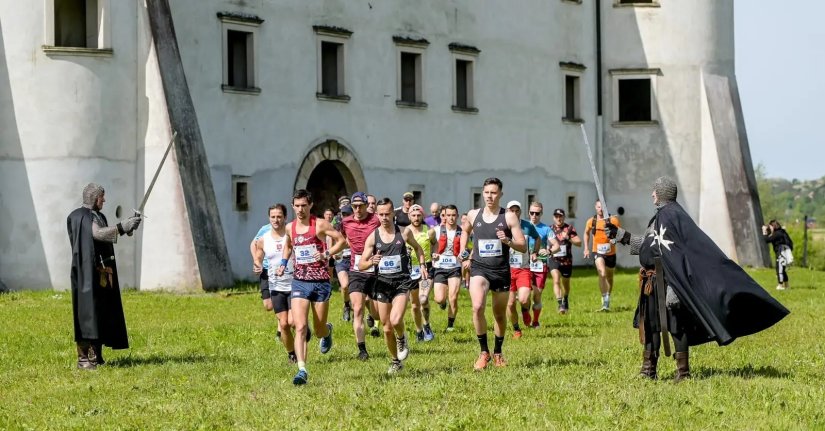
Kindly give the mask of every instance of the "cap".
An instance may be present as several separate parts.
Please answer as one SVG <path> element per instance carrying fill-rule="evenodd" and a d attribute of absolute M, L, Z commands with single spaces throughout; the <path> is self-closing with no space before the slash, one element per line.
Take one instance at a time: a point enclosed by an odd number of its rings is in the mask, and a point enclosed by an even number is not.
<path fill-rule="evenodd" d="M 518 208 L 521 209 L 521 205 L 519 201 L 514 200 L 509 202 L 508 202 L 506 206 L 508 209 L 514 206 L 520 207 Z"/>
<path fill-rule="evenodd" d="M 414 198 L 414 193 L 409 191 L 403 194 L 403 198 Z"/>
<path fill-rule="evenodd" d="M 356 202 L 365 204 L 367 201 L 367 197 L 365 193 L 359 191 L 354 193 L 351 198 L 351 203 L 356 203 Z"/>
<path fill-rule="evenodd" d="M 346 216 L 347 215 L 353 214 L 353 209 L 351 205 L 347 205 L 341 208 L 341 214 Z"/>
<path fill-rule="evenodd" d="M 343 203 L 343 202 L 351 200 L 350 199 L 350 198 L 346 196 L 340 196 L 338 200 L 339 204 Z"/>
<path fill-rule="evenodd" d="M 423 215 L 424 211 L 423 208 L 421 205 L 415 204 L 411 206 L 409 210 L 409 213 L 411 213 L 415 211 L 420 211 Z"/>
<path fill-rule="evenodd" d="M 558 208 L 554 210 L 553 215 L 556 216 L 566 216 L 566 214 L 564 210 L 560 208 Z"/>

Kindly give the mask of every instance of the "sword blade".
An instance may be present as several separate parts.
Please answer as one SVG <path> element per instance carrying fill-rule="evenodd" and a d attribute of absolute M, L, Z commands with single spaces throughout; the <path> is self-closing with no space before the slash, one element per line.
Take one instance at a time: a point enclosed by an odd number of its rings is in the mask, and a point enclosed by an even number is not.
<path fill-rule="evenodd" d="M 176 139 L 177 133 L 175 130 L 171 139 L 160 162 L 148 187 L 145 193 L 141 203 L 138 209 L 138 213 L 142 214 L 148 198 L 151 193 L 156 182 L 160 172 L 171 149 Z"/>
<path fill-rule="evenodd" d="M 590 146 L 589 141 L 584 125 L 580 123 L 580 127 L 582 134 L 583 138 L 583 142 L 586 148 L 588 157 L 590 164 L 594 180 L 595 185 L 599 199 L 600 199 L 605 216 L 605 218 L 609 219 L 610 213 L 607 208 L 606 201 L 604 197 L 600 181 L 596 167 L 592 151 Z"/>

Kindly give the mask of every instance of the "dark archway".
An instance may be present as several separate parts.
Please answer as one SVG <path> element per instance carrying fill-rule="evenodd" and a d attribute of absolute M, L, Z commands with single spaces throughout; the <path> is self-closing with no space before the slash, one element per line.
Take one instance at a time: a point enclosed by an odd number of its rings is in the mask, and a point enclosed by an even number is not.
<path fill-rule="evenodd" d="M 308 179 L 306 189 L 312 194 L 314 203 L 312 213 L 318 216 L 322 216 L 326 208 L 331 208 L 337 211 L 338 207 L 338 198 L 345 195 L 348 196 L 356 191 L 354 190 L 348 190 L 344 176 L 349 173 L 345 166 L 339 162 L 330 160 L 324 160 L 314 168 Z M 347 171 L 342 173 L 342 169 Z"/>

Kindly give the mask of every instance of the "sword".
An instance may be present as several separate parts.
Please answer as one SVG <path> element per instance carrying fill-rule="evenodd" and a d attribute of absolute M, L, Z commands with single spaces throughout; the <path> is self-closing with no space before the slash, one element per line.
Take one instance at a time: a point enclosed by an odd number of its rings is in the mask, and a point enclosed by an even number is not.
<path fill-rule="evenodd" d="M 664 347 L 665 356 L 671 356 L 671 351 L 667 320 L 666 287 L 664 281 L 664 272 L 661 257 L 654 258 L 656 276 L 656 297 L 658 308 L 660 330 L 661 332 L 661 340 Z"/>
<path fill-rule="evenodd" d="M 174 131 L 171 139 L 160 162 L 148 187 L 145 193 L 141 203 L 138 209 L 133 210 L 135 216 L 145 217 L 143 213 L 144 208 L 156 182 L 160 172 L 171 149 L 176 139 L 177 131 Z M 129 232 L 128 236 L 132 236 L 133 232 Z"/>
<path fill-rule="evenodd" d="M 607 208 L 606 201 L 603 194 L 600 181 L 596 167 L 593 155 L 586 132 L 584 125 L 580 123 L 580 126 L 583 138 L 583 142 L 586 148 L 592 172 L 594 179 L 595 187 L 596 187 L 598 196 L 602 204 L 602 208 L 605 215 L 605 218 L 609 220 L 610 214 Z"/>

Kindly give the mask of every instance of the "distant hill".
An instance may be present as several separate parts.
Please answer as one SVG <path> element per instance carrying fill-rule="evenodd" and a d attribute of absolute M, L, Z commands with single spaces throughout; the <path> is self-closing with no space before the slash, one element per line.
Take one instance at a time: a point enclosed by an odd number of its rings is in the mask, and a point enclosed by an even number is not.
<path fill-rule="evenodd" d="M 825 176 L 816 180 L 804 181 L 795 179 L 769 178 L 765 177 L 765 168 L 761 164 L 756 167 L 756 175 L 763 216 L 766 222 L 772 219 L 776 219 L 783 225 L 793 225 L 800 226 L 805 215 L 816 219 L 818 227 L 825 227 Z"/>

